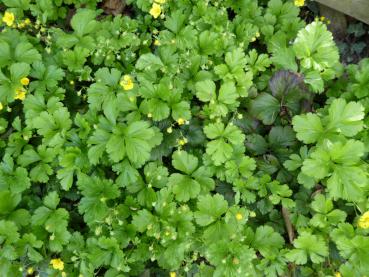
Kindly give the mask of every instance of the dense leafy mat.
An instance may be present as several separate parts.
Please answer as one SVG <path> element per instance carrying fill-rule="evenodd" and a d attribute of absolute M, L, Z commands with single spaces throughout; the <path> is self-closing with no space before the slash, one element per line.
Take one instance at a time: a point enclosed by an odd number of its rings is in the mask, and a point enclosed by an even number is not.
<path fill-rule="evenodd" d="M 2 28 L 0 35 L 0 154 L 0 276 L 7 276 L 169 276 L 363 276 L 369 272 L 369 206 L 368 201 L 369 187 L 367 158 L 369 139 L 367 127 L 369 59 L 345 68 L 340 64 L 337 48 L 324 23 L 316 21 L 308 25 L 298 17 L 299 7 L 305 1 L 257 0 L 192 1 L 188 0 L 126 0 L 122 15 L 106 15 L 97 0 L 1 0 Z"/>

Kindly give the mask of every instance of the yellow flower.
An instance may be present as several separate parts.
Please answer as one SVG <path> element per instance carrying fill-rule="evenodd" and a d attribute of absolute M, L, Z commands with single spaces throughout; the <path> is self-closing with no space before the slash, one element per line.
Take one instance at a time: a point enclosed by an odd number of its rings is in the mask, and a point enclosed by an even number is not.
<path fill-rule="evenodd" d="M 14 14 L 10 12 L 5 12 L 5 13 L 2 19 L 3 22 L 6 23 L 7 26 L 12 26 L 14 22 L 15 18 Z"/>
<path fill-rule="evenodd" d="M 186 138 L 182 139 L 180 139 L 179 142 L 180 145 L 182 146 L 186 144 L 188 142 Z"/>
<path fill-rule="evenodd" d="M 183 118 L 179 118 L 178 120 L 177 118 L 177 122 L 179 125 L 183 125 L 185 122 L 185 120 Z"/>
<path fill-rule="evenodd" d="M 364 229 L 368 229 L 369 227 L 369 211 L 365 212 L 360 218 L 358 224 L 359 227 Z"/>
<path fill-rule="evenodd" d="M 27 270 L 27 274 L 30 275 L 31 275 L 35 272 L 34 271 L 33 267 L 29 267 Z"/>
<path fill-rule="evenodd" d="M 252 42 L 256 41 L 256 37 L 252 37 L 251 39 L 251 43 Z"/>
<path fill-rule="evenodd" d="M 25 24 L 28 25 L 31 23 L 31 22 L 29 18 L 26 18 L 24 21 Z"/>
<path fill-rule="evenodd" d="M 300 7 L 304 6 L 305 2 L 305 0 L 295 0 L 294 2 L 295 6 Z"/>
<path fill-rule="evenodd" d="M 16 89 L 16 94 L 14 98 L 15 99 L 23 100 L 25 99 L 26 91 L 26 89 L 25 91 L 22 87 L 21 89 Z"/>
<path fill-rule="evenodd" d="M 26 77 L 25 77 L 21 79 L 20 82 L 22 85 L 27 86 L 29 84 L 30 80 Z"/>
<path fill-rule="evenodd" d="M 238 212 L 235 217 L 237 217 L 235 218 L 239 221 L 243 219 L 243 215 L 239 212 Z"/>
<path fill-rule="evenodd" d="M 4 108 L 2 103 L 0 101 L 0 111 Z"/>
<path fill-rule="evenodd" d="M 149 13 L 152 15 L 155 19 L 159 17 L 161 13 L 161 6 L 159 4 L 153 3 L 152 8 L 151 8 Z"/>
<path fill-rule="evenodd" d="M 124 90 L 129 90 L 133 89 L 134 85 L 132 78 L 130 75 L 124 75 L 122 80 L 120 81 L 120 85 L 122 86 Z"/>
<path fill-rule="evenodd" d="M 161 45 L 159 40 L 156 39 L 154 42 L 154 45 L 157 46 Z"/>
<path fill-rule="evenodd" d="M 64 268 L 64 262 L 59 258 L 55 259 L 52 259 L 50 262 L 50 263 L 54 269 L 62 271 Z"/>
<path fill-rule="evenodd" d="M 339 273 L 341 272 L 336 272 L 335 275 L 335 277 L 341 277 L 343 276 Z"/>
<path fill-rule="evenodd" d="M 176 277 L 176 275 L 177 277 L 176 272 L 170 272 L 169 276 L 172 277 Z"/>
<path fill-rule="evenodd" d="M 325 19 L 324 15 L 323 17 L 322 15 L 320 18 L 320 21 L 324 21 Z"/>
<path fill-rule="evenodd" d="M 163 4 L 167 1 L 165 0 L 153 0 L 157 3 L 159 4 Z"/>

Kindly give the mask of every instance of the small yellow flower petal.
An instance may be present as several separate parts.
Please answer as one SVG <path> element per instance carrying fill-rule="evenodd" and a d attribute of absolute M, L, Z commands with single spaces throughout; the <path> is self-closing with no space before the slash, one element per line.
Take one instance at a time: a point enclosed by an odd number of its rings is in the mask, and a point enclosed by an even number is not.
<path fill-rule="evenodd" d="M 243 219 L 243 215 L 239 212 L 238 212 L 235 217 L 237 217 L 235 218 L 239 221 Z"/>
<path fill-rule="evenodd" d="M 339 273 L 341 272 L 336 272 L 335 275 L 335 277 L 341 277 L 343 276 Z"/>
<path fill-rule="evenodd" d="M 323 17 L 322 15 L 320 18 L 320 21 L 324 21 L 325 19 L 324 15 Z"/>
<path fill-rule="evenodd" d="M 304 6 L 305 2 L 305 0 L 295 0 L 294 2 L 295 6 L 300 7 Z"/>
<path fill-rule="evenodd" d="M 154 45 L 157 46 L 161 45 L 159 40 L 156 39 L 154 42 Z"/>
<path fill-rule="evenodd" d="M 251 42 L 255 42 L 256 41 L 256 37 L 252 37 L 251 40 Z"/>
<path fill-rule="evenodd" d="M 176 275 L 177 277 L 176 272 L 170 272 L 169 276 L 172 277 L 176 277 Z"/>
<path fill-rule="evenodd" d="M 367 229 L 369 228 L 369 211 L 366 212 L 359 218 L 358 225 L 360 228 Z"/>
<path fill-rule="evenodd" d="M 178 124 L 181 125 L 185 124 L 185 120 L 183 118 L 179 118 L 177 121 Z"/>
<path fill-rule="evenodd" d="M 152 7 L 149 12 L 155 19 L 159 17 L 161 13 L 161 6 L 159 4 L 153 3 Z"/>
<path fill-rule="evenodd" d="M 0 111 L 3 110 L 4 107 L 2 103 L 0 101 Z"/>
<path fill-rule="evenodd" d="M 5 12 L 3 17 L 2 20 L 7 26 L 12 26 L 14 22 L 15 18 L 14 14 L 10 12 Z"/>
<path fill-rule="evenodd" d="M 183 139 L 181 139 L 178 141 L 179 145 L 183 146 L 184 145 L 187 143 L 187 139 L 185 138 Z"/>
<path fill-rule="evenodd" d="M 15 100 L 19 99 L 17 100 L 24 100 L 26 95 L 26 89 L 25 91 L 22 87 L 21 89 L 16 89 L 16 94 L 14 98 Z"/>
<path fill-rule="evenodd" d="M 62 271 L 64 268 L 64 262 L 59 258 L 55 259 L 52 259 L 50 262 L 50 263 L 54 269 Z"/>
<path fill-rule="evenodd" d="M 31 23 L 31 22 L 29 18 L 26 18 L 24 21 L 25 24 L 28 25 Z"/>
<path fill-rule="evenodd" d="M 21 79 L 20 82 L 22 85 L 27 86 L 29 84 L 30 80 L 26 77 L 25 77 Z"/>
<path fill-rule="evenodd" d="M 120 85 L 122 86 L 124 90 L 129 90 L 133 89 L 134 85 L 132 77 L 129 75 L 124 75 L 122 80 L 120 81 Z"/>

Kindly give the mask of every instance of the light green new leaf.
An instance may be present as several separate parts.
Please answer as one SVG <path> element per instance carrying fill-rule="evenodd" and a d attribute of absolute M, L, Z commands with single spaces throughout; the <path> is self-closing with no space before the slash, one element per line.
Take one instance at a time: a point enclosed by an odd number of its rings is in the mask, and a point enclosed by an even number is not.
<path fill-rule="evenodd" d="M 224 140 L 224 139 L 221 138 L 208 142 L 206 150 L 206 153 L 210 155 L 215 165 L 220 165 L 226 161 L 231 157 L 233 153 L 233 149 L 231 145 L 227 144 Z"/>
<path fill-rule="evenodd" d="M 198 164 L 198 160 L 197 157 L 187 153 L 188 152 L 177 150 L 179 151 L 174 152 L 172 158 L 172 163 L 174 167 L 175 168 L 189 175 L 196 169 Z"/>
<path fill-rule="evenodd" d="M 217 220 L 226 212 L 228 208 L 228 204 L 227 202 L 222 195 L 218 194 L 217 194 L 213 196 L 210 195 L 200 196 L 198 201 L 197 206 L 198 211 L 195 212 L 195 218 L 197 223 L 201 226 L 206 226 L 212 223 Z"/>
<path fill-rule="evenodd" d="M 229 82 L 231 81 L 224 83 L 220 88 L 219 92 L 218 101 L 225 104 L 229 105 L 233 105 L 238 102 L 237 101 L 238 96 L 234 82 Z"/>
<path fill-rule="evenodd" d="M 298 238 L 294 240 L 293 244 L 296 249 L 290 251 L 285 255 L 289 261 L 294 262 L 299 265 L 306 264 L 309 256 L 313 263 L 319 263 L 323 262 L 328 255 L 328 248 L 326 243 L 322 237 L 317 235 L 313 235 L 307 232 L 301 232 Z"/>
<path fill-rule="evenodd" d="M 92 33 L 95 29 L 97 25 L 97 21 L 95 20 L 96 14 L 96 12 L 92 10 L 86 9 L 80 9 L 76 13 L 71 20 L 71 25 L 76 34 L 80 37 L 87 34 Z"/>
<path fill-rule="evenodd" d="M 173 187 L 173 191 L 176 196 L 177 201 L 186 202 L 191 199 L 196 198 L 200 192 L 201 187 L 199 183 L 195 180 L 189 176 L 184 175 L 176 173 L 175 173 L 170 176 L 168 181 L 168 185 Z"/>
<path fill-rule="evenodd" d="M 255 236 L 252 242 L 252 246 L 260 252 L 263 256 L 268 258 L 272 258 L 276 257 L 279 253 L 279 249 L 283 247 L 284 241 L 283 237 L 277 232 L 274 231 L 272 227 L 266 225 L 264 226 L 260 226 L 256 229 Z"/>
<path fill-rule="evenodd" d="M 343 98 L 333 100 L 329 108 L 328 124 L 327 127 L 328 129 L 332 129 L 336 132 L 341 133 L 346 137 L 350 137 L 354 136 L 363 129 L 364 107 L 359 103 L 355 102 L 351 102 L 347 103 Z"/>
<path fill-rule="evenodd" d="M 315 21 L 308 25 L 303 29 L 299 31 L 295 40 L 293 44 L 293 48 L 297 58 L 301 60 L 301 64 L 304 68 L 309 69 L 313 69 L 320 72 L 327 68 L 335 66 L 339 61 L 339 56 L 338 49 L 333 40 L 332 34 L 328 31 L 326 26 L 323 22 Z"/>
<path fill-rule="evenodd" d="M 196 83 L 195 88 L 196 92 L 196 96 L 198 97 L 200 101 L 204 102 L 208 102 L 216 99 L 216 94 L 215 92 L 216 88 L 215 84 L 212 80 L 206 79 L 208 80 L 201 81 Z"/>
<path fill-rule="evenodd" d="M 295 116 L 292 121 L 293 127 L 297 134 L 296 135 L 299 140 L 302 141 L 307 144 L 317 142 L 324 133 L 324 129 L 321 120 L 318 115 L 310 113 L 307 114 Z"/>

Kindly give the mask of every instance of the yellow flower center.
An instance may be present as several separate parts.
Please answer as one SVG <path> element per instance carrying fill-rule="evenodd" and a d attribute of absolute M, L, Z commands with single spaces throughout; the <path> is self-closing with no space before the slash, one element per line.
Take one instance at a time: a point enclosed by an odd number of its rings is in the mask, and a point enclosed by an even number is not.
<path fill-rule="evenodd" d="M 243 219 L 243 216 L 239 211 L 236 215 L 236 219 L 239 221 Z"/>
<path fill-rule="evenodd" d="M 33 275 L 34 271 L 33 267 L 29 267 L 27 270 L 27 274 L 31 275 L 32 273 Z"/>
<path fill-rule="evenodd" d="M 52 259 L 50 262 L 50 263 L 54 269 L 62 271 L 64 268 L 64 262 L 59 258 L 55 259 Z"/>
<path fill-rule="evenodd" d="M 129 90 L 133 89 L 134 85 L 132 78 L 130 75 L 124 75 L 122 80 L 120 81 L 120 85 L 122 86 L 124 90 Z"/>
<path fill-rule="evenodd" d="M 294 2 L 295 6 L 300 7 L 304 6 L 305 2 L 305 0 L 295 0 Z"/>
<path fill-rule="evenodd" d="M 366 212 L 359 218 L 358 225 L 360 228 L 367 229 L 369 228 L 369 211 Z"/>
<path fill-rule="evenodd" d="M 27 86 L 29 84 L 30 80 L 26 77 L 25 77 L 21 79 L 20 82 L 22 85 Z"/>
<path fill-rule="evenodd" d="M 159 4 L 155 3 L 153 3 L 152 7 L 149 12 L 155 19 L 159 17 L 161 13 L 161 6 Z"/>
<path fill-rule="evenodd" d="M 187 143 L 187 139 L 185 137 L 184 139 L 180 139 L 179 142 L 180 145 L 182 146 L 186 144 Z"/>
<path fill-rule="evenodd" d="M 177 121 L 177 122 L 179 125 L 183 125 L 185 122 L 186 121 L 182 118 L 179 118 Z"/>
<path fill-rule="evenodd" d="M 15 18 L 14 14 L 10 12 L 5 12 L 4 17 L 3 15 L 2 21 L 8 26 L 12 26 L 14 22 Z"/>

